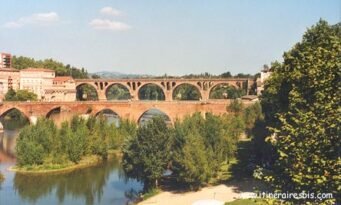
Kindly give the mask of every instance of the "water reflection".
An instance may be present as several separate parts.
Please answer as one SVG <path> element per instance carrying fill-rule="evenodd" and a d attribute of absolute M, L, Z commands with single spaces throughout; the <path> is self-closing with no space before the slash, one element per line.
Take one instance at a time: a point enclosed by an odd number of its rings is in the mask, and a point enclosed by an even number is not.
<path fill-rule="evenodd" d="M 0 204 L 52 204 L 85 204 L 89 205 L 96 204 L 104 204 L 123 205 L 129 203 L 130 199 L 135 197 L 139 191 L 143 190 L 143 185 L 135 180 L 127 180 L 124 176 L 118 159 L 109 160 L 98 165 L 69 173 L 49 175 L 29 175 L 17 174 L 7 170 L 9 167 L 15 165 L 15 145 L 19 130 L 9 130 L 5 129 L 3 133 L 0 133 L 0 172 L 4 174 L 6 180 L 1 184 L 0 191 Z M 51 117 L 55 120 L 52 113 Z"/>
<path fill-rule="evenodd" d="M 87 205 L 94 204 L 96 199 L 97 203 L 101 201 L 106 183 L 112 170 L 119 169 L 119 164 L 117 159 L 87 169 L 79 170 L 67 174 L 49 175 L 43 175 L 29 176 L 21 174 L 16 174 L 13 181 L 13 186 L 22 199 L 31 202 L 36 203 L 38 199 L 44 196 L 54 194 L 57 196 L 59 204 L 63 204 L 66 195 L 70 195 L 75 198 L 84 198 Z"/>
<path fill-rule="evenodd" d="M 15 161 L 15 149 L 16 139 L 18 135 L 18 130 L 5 130 L 2 132 L 0 132 L 0 163 L 3 162 Z"/>

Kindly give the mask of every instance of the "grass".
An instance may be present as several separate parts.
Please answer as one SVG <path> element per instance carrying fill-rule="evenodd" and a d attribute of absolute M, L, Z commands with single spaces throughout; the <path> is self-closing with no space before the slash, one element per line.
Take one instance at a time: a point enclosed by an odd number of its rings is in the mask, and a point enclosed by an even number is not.
<path fill-rule="evenodd" d="M 230 202 L 226 202 L 225 205 L 265 205 L 269 204 L 265 201 L 261 199 L 240 199 Z"/>
<path fill-rule="evenodd" d="M 93 155 L 89 155 L 91 156 L 84 156 L 77 164 L 72 162 L 68 162 L 61 164 L 51 164 L 51 163 L 39 165 L 33 165 L 18 167 L 19 166 L 11 167 L 10 170 L 13 171 L 25 174 L 34 174 L 55 173 L 61 173 L 70 172 L 74 170 L 84 168 L 95 165 L 102 161 L 102 160 L 99 156 Z"/>
<path fill-rule="evenodd" d="M 144 193 L 142 197 L 143 199 L 144 200 L 145 200 L 154 196 L 162 192 L 162 190 L 158 188 L 155 188 L 151 189 L 145 193 Z"/>
<path fill-rule="evenodd" d="M 16 166 L 10 168 L 11 171 L 13 171 L 24 174 L 36 174 L 61 173 L 65 173 L 73 171 L 77 169 L 80 169 L 85 168 L 96 165 L 102 162 L 103 160 L 100 156 L 96 155 L 87 155 L 89 156 L 84 156 L 77 164 L 70 161 L 67 162 L 62 164 L 58 164 L 48 163 L 40 165 L 29 165 L 20 167 Z M 109 150 L 108 153 L 108 159 L 110 159 L 114 157 L 115 156 L 120 156 L 120 152 L 116 150 Z"/>

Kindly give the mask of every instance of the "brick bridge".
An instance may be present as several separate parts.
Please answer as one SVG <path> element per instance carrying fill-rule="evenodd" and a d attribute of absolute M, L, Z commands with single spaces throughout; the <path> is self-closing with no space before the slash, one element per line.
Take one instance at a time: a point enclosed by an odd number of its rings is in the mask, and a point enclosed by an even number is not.
<path fill-rule="evenodd" d="M 218 115 L 226 113 L 226 107 L 232 100 L 223 100 L 192 101 L 134 101 L 130 100 L 126 101 L 121 100 L 119 101 L 99 101 L 55 102 L 3 102 L 0 106 L 0 117 L 5 116 L 10 110 L 16 109 L 20 111 L 29 119 L 32 124 L 38 117 L 48 117 L 53 111 L 58 110 L 62 113 L 69 113 L 73 115 L 89 114 L 94 115 L 105 109 L 109 109 L 116 113 L 122 119 L 129 119 L 138 122 L 142 115 L 147 111 L 151 109 L 157 109 L 165 113 L 173 123 L 177 119 L 181 119 L 185 116 L 197 112 L 204 114 L 207 112 L 211 112 Z M 247 106 L 254 103 L 248 100 L 243 100 L 243 103 Z"/>
<path fill-rule="evenodd" d="M 123 86 L 129 91 L 132 100 L 139 100 L 138 96 L 140 89 L 147 85 L 151 84 L 156 85 L 161 88 L 163 92 L 165 97 L 165 101 L 173 101 L 173 93 L 176 88 L 182 85 L 191 85 L 193 88 L 198 90 L 200 94 L 203 101 L 209 100 L 210 93 L 215 86 L 223 84 L 233 86 L 237 88 L 245 89 L 247 94 L 248 94 L 251 87 L 255 80 L 248 78 L 222 78 L 202 79 L 194 79 L 172 78 L 161 78 L 159 79 L 75 79 L 76 83 L 76 88 L 82 85 L 86 84 L 90 85 L 96 89 L 98 95 L 98 99 L 101 101 L 107 100 L 107 90 L 113 85 L 118 84 Z"/>

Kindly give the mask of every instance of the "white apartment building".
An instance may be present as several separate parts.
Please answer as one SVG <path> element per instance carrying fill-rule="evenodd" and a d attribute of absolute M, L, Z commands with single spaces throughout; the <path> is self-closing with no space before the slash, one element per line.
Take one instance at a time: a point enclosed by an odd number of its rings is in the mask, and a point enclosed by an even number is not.
<path fill-rule="evenodd" d="M 41 68 L 25 68 L 27 69 L 20 70 L 20 89 L 28 90 L 37 94 L 38 101 L 39 100 L 44 100 L 45 96 L 45 89 L 48 88 L 52 87 L 53 83 L 53 79 L 55 78 L 55 71 L 53 70 Z"/>

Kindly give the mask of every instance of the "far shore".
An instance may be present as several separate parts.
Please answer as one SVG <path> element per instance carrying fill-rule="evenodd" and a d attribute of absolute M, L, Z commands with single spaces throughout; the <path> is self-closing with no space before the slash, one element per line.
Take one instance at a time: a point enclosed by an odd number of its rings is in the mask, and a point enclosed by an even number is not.
<path fill-rule="evenodd" d="M 59 168 L 52 168 L 46 169 L 45 167 L 50 165 L 45 165 L 33 166 L 30 170 L 26 167 L 22 167 L 12 166 L 7 169 L 10 171 L 15 172 L 21 174 L 27 174 L 31 175 L 38 174 L 59 174 L 68 173 L 73 171 L 90 167 L 95 166 L 105 161 L 99 156 L 94 155 L 90 155 L 90 156 L 83 157 L 77 164 L 75 163 L 70 163 L 69 165 L 65 165 L 65 167 Z M 117 150 L 113 150 L 109 151 L 107 160 L 113 159 L 113 158 L 121 156 L 121 152 Z M 52 167 L 55 166 L 62 166 L 60 165 L 51 165 Z"/>

